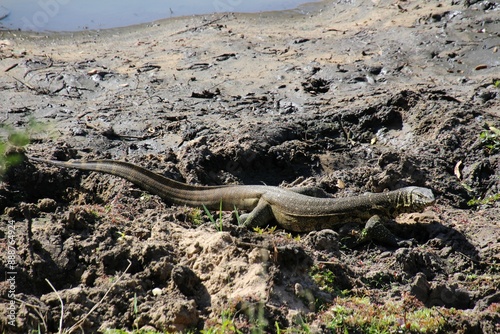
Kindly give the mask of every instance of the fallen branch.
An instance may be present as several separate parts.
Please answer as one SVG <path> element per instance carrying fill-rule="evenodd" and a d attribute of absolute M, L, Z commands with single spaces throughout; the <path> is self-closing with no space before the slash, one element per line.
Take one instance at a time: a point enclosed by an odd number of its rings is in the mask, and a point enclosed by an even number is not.
<path fill-rule="evenodd" d="M 119 282 L 120 282 L 123 277 L 127 272 L 131 265 L 132 264 L 130 260 L 126 260 L 130 263 L 129 264 L 125 270 L 120 276 L 109 288 L 104 295 L 85 316 L 73 325 L 69 330 L 65 331 L 65 333 L 71 333 L 79 327 L 80 327 L 83 322 L 87 319 L 104 300 L 113 287 Z"/>
<path fill-rule="evenodd" d="M 64 305 L 63 301 L 61 297 L 57 291 L 48 279 L 46 277 L 45 281 L 49 284 L 52 289 L 56 294 L 61 304 L 61 313 L 59 325 L 59 334 L 62 334 L 62 330 L 64 313 Z"/>
<path fill-rule="evenodd" d="M 191 31 L 194 31 L 198 29 L 209 25 L 228 17 L 228 16 L 229 15 L 225 14 L 224 15 L 220 17 L 203 24 L 195 27 L 185 29 L 172 34 L 169 36 L 174 36 L 180 34 Z"/>
<path fill-rule="evenodd" d="M 78 321 L 71 327 L 67 330 L 63 330 L 64 306 L 63 300 L 57 291 L 47 278 L 45 279 L 52 289 L 56 294 L 61 304 L 61 315 L 59 325 L 59 329 L 58 334 L 70 334 L 83 324 L 83 323 L 96 309 L 104 300 L 113 287 L 119 282 L 120 282 L 123 277 L 126 273 L 132 264 L 130 260 L 128 260 L 129 264 L 125 270 L 120 276 L 108 289 L 104 295 L 92 308 L 83 318 Z"/>

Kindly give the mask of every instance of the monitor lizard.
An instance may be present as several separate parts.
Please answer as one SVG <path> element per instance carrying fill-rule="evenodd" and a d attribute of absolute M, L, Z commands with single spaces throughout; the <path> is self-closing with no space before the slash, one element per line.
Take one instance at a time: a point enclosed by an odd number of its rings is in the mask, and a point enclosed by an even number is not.
<path fill-rule="evenodd" d="M 251 227 L 261 227 L 265 226 L 274 220 L 284 229 L 294 232 L 309 232 L 315 230 L 331 228 L 337 225 L 349 222 L 365 222 L 376 215 L 389 218 L 393 218 L 401 213 L 419 211 L 435 202 L 434 194 L 430 189 L 416 186 L 411 186 L 380 193 L 369 193 L 353 197 L 337 198 L 323 198 L 306 195 L 300 192 L 305 188 L 283 188 L 274 186 L 258 185 L 232 185 L 210 186 L 191 185 L 173 180 L 131 163 L 113 160 L 77 161 L 70 161 L 66 162 L 29 157 L 32 161 L 54 165 L 61 167 L 100 172 L 118 176 L 131 182 L 144 190 L 159 196 L 166 202 L 194 207 L 200 207 L 205 206 L 209 209 L 231 211 L 235 209 L 251 211 L 241 217 L 244 226 Z"/>

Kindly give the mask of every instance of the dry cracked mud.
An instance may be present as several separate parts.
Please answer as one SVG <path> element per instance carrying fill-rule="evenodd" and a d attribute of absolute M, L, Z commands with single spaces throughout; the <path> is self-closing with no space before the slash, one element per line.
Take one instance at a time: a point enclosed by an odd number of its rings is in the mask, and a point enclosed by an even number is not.
<path fill-rule="evenodd" d="M 62 160 L 73 159 L 111 158 L 131 161 L 179 181 L 198 184 L 251 184 L 319 186 L 337 198 L 413 185 L 432 188 L 438 201 L 423 212 L 402 215 L 386 225 L 396 236 L 407 241 L 403 247 L 393 247 L 372 242 L 352 246 L 345 237 L 362 231 L 352 224 L 299 235 L 271 227 L 255 231 L 236 226 L 231 213 L 222 213 L 222 224 L 213 224 L 203 210 L 169 205 L 122 180 L 112 176 L 68 170 L 23 161 L 6 171 L 0 187 L 2 270 L 0 314 L 0 333 L 59 332 L 62 300 L 64 306 L 63 329 L 87 333 L 112 329 L 198 332 L 288 332 L 493 333 L 500 331 L 500 135 L 494 131 L 500 127 L 500 5 L 493 1 L 408 1 L 325 1 L 296 11 L 187 17 L 121 29 L 64 34 L 35 34 L 0 30 L 0 118 L 3 141 L 20 133 L 30 135 L 30 143 L 21 150 L 28 155 Z"/>

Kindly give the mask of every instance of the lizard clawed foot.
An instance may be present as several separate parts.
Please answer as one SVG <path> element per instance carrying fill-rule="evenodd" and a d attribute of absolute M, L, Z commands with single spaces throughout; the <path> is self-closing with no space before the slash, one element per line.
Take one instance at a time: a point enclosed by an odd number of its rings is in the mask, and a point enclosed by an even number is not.
<path fill-rule="evenodd" d="M 236 223 L 240 226 L 246 226 L 246 222 L 249 216 L 249 213 L 245 213 L 243 214 L 239 214 L 236 218 Z"/>
<path fill-rule="evenodd" d="M 397 247 L 400 245 L 400 242 L 384 225 L 381 218 L 377 215 L 373 215 L 367 222 L 358 240 L 358 244 L 371 240 L 385 244 L 390 246 Z"/>

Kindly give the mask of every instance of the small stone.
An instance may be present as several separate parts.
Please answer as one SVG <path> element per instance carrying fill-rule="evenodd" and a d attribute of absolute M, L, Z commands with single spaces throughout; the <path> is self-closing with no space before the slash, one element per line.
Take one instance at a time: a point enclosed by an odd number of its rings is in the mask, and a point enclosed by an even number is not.
<path fill-rule="evenodd" d="M 162 295 L 162 289 L 158 288 L 154 288 L 152 291 L 153 296 L 158 296 Z"/>
<path fill-rule="evenodd" d="M 296 296 L 300 297 L 304 296 L 304 290 L 303 286 L 299 283 L 295 283 L 294 288 L 294 292 Z"/>
<path fill-rule="evenodd" d="M 410 292 L 413 295 L 419 300 L 424 303 L 427 301 L 429 294 L 430 285 L 427 280 L 426 275 L 420 272 L 416 274 L 415 279 L 411 285 Z"/>

